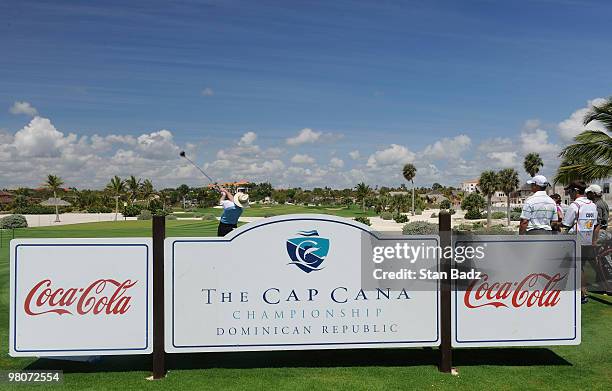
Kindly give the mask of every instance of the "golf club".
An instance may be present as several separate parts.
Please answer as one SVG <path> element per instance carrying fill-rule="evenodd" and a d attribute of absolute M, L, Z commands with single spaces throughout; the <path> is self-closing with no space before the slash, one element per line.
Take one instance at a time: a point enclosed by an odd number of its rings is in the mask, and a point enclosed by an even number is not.
<path fill-rule="evenodd" d="M 179 154 L 180 156 L 184 158 L 188 161 L 196 168 L 213 184 L 217 183 L 207 174 L 195 163 L 190 159 L 187 157 L 185 151 L 181 151 Z"/>

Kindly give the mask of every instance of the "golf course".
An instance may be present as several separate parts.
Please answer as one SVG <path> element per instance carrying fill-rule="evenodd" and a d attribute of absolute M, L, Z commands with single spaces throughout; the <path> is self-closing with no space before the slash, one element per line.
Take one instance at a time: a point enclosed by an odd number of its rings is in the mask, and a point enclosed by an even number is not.
<path fill-rule="evenodd" d="M 218 353 L 167 355 L 168 375 L 164 380 L 146 381 L 151 372 L 151 358 L 147 356 L 107 356 L 94 363 L 86 363 L 30 358 L 12 358 L 8 356 L 9 310 L 9 242 L 14 233 L 15 238 L 128 237 L 143 237 L 151 235 L 151 221 L 120 221 L 10 230 L 3 231 L 0 253 L 0 370 L 45 369 L 59 369 L 64 371 L 64 384 L 12 385 L 15 389 L 66 389 L 83 390 L 96 388 L 124 390 L 141 389 L 254 389 L 303 390 L 326 389 L 349 390 L 394 390 L 417 389 L 471 390 L 476 389 L 511 390 L 545 389 L 564 390 L 608 390 L 612 384 L 611 360 L 612 340 L 609 335 L 612 318 L 612 299 L 607 296 L 592 295 L 588 303 L 582 306 L 582 344 L 578 346 L 530 348 L 514 348 L 462 349 L 454 350 L 453 364 L 458 370 L 458 376 L 439 373 L 437 367 L 438 353 L 436 349 L 391 349 Z M 212 236 L 216 234 L 217 221 L 166 221 L 166 236 Z M 250 208 L 251 213 L 261 213 L 265 208 Z M 2 384 L 1 389 L 9 389 L 9 384 Z"/>

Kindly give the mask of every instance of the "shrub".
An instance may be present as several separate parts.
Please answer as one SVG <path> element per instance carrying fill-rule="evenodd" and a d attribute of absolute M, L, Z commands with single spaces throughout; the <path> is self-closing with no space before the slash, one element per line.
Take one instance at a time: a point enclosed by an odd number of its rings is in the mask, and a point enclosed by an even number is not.
<path fill-rule="evenodd" d="M 364 216 L 357 216 L 359 217 L 355 217 L 354 220 L 361 223 L 366 225 L 371 226 L 371 223 L 369 218 Z"/>
<path fill-rule="evenodd" d="M 416 209 L 415 211 L 415 215 L 422 215 L 423 211 L 420 209 Z"/>
<path fill-rule="evenodd" d="M 468 210 L 465 215 L 465 219 L 473 220 L 474 219 L 481 219 L 482 217 L 480 210 L 474 209 L 470 209 L 472 210 Z"/>
<path fill-rule="evenodd" d="M 380 216 L 383 220 L 390 220 L 394 217 L 393 216 L 392 212 L 386 211 L 385 211 L 381 213 Z"/>
<path fill-rule="evenodd" d="M 87 209 L 88 214 L 89 213 L 109 213 L 113 212 L 113 209 L 106 206 L 97 205 L 89 207 Z"/>
<path fill-rule="evenodd" d="M 512 210 L 512 212 L 517 212 L 521 213 L 522 211 L 522 207 L 514 207 Z"/>
<path fill-rule="evenodd" d="M 514 235 L 515 233 L 507 228 L 500 224 L 492 226 L 489 228 L 485 227 L 482 223 L 478 222 L 473 224 L 461 224 L 456 227 L 452 230 L 458 234 L 469 235 Z"/>
<path fill-rule="evenodd" d="M 513 210 L 510 214 L 510 220 L 513 221 L 520 221 L 520 217 L 522 212 L 518 212 Z"/>
<path fill-rule="evenodd" d="M 206 214 L 202 216 L 202 220 L 205 221 L 214 221 L 216 220 L 216 216 L 212 214 Z"/>
<path fill-rule="evenodd" d="M 401 232 L 405 235 L 429 235 L 438 233 L 438 226 L 437 224 L 419 221 L 415 222 L 411 222 L 404 225 Z"/>
<path fill-rule="evenodd" d="M 440 209 L 450 209 L 451 207 L 451 205 L 450 200 L 446 199 L 447 200 L 442 200 L 440 204 Z"/>
<path fill-rule="evenodd" d="M 486 206 L 486 202 L 484 198 L 480 195 L 476 193 L 471 193 L 461 201 L 461 208 L 469 213 L 472 212 L 471 216 L 476 216 L 477 212 L 479 214 Z M 469 218 L 467 215 L 467 213 L 465 218 Z"/>
<path fill-rule="evenodd" d="M 454 215 L 456 212 L 456 210 L 451 208 L 450 210 L 449 208 L 449 213 L 450 215 Z"/>
<path fill-rule="evenodd" d="M 170 214 L 164 217 L 166 218 L 164 219 L 169 220 L 177 220 L 177 216 L 172 214 Z"/>
<path fill-rule="evenodd" d="M 137 220 L 150 220 L 152 219 L 152 215 L 151 211 L 144 209 L 143 209 L 137 217 Z"/>
<path fill-rule="evenodd" d="M 53 207 L 48 207 L 40 205 L 27 205 L 29 206 L 24 206 L 15 208 L 14 212 L 16 213 L 14 214 L 23 214 L 27 215 L 32 214 L 54 214 L 55 212 L 55 208 Z M 65 209 L 61 209 L 62 212 Z"/>
<path fill-rule="evenodd" d="M 497 212 L 492 212 L 492 219 L 502 219 L 507 217 L 506 213 L 501 211 L 495 211 Z"/>
<path fill-rule="evenodd" d="M 438 214 L 434 212 L 434 214 L 433 212 L 430 216 L 431 218 L 435 218 L 438 217 Z"/>
<path fill-rule="evenodd" d="M 18 214 L 14 214 L 12 215 L 6 216 L 0 219 L 0 229 L 28 228 L 27 219 L 22 215 Z"/>
<path fill-rule="evenodd" d="M 134 217 L 138 216 L 143 208 L 142 206 L 138 205 L 129 205 L 123 209 L 123 215 L 126 217 Z"/>
<path fill-rule="evenodd" d="M 402 214 L 398 214 L 394 216 L 394 221 L 397 223 L 407 223 L 409 220 L 408 216 Z"/>

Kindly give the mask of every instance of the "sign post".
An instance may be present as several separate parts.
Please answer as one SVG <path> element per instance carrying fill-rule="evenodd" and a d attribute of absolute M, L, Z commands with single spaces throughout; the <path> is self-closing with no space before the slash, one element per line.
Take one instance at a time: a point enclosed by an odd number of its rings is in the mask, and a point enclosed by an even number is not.
<path fill-rule="evenodd" d="M 439 371 L 446 373 L 451 373 L 452 369 L 451 327 L 451 281 L 450 277 L 451 259 L 444 251 L 440 261 L 441 265 L 441 269 L 445 276 L 441 282 L 441 338 Z M 441 211 L 439 215 L 439 226 L 440 244 L 441 248 L 446 248 L 451 246 L 451 215 L 446 211 Z"/>
<path fill-rule="evenodd" d="M 165 374 L 164 327 L 164 250 L 165 228 L 165 216 L 154 216 L 152 229 L 153 243 L 153 299 L 154 303 L 153 312 L 153 380 L 164 378 Z"/>

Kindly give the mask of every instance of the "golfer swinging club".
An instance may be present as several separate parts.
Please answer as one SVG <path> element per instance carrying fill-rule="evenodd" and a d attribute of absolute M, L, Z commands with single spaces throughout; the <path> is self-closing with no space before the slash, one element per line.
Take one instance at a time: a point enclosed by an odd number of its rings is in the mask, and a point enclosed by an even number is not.
<path fill-rule="evenodd" d="M 243 188 L 238 188 L 236 194 L 232 195 L 226 188 L 219 186 L 218 188 L 221 193 L 220 204 L 223 208 L 223 213 L 220 219 L 217 234 L 220 237 L 224 236 L 237 227 L 237 223 L 243 211 L 243 208 L 248 206 L 249 196 L 245 193 Z"/>

